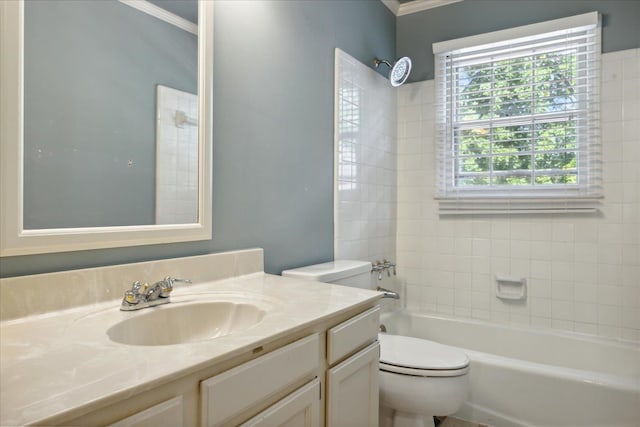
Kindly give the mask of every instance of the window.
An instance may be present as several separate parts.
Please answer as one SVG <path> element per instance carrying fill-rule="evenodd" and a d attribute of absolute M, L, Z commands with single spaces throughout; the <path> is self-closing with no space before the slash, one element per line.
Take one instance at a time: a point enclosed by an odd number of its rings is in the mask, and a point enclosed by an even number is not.
<path fill-rule="evenodd" d="M 560 203 L 566 208 L 568 199 L 596 198 L 600 196 L 599 118 L 599 79 L 600 29 L 598 13 L 593 13 L 434 44 L 437 64 L 436 82 L 438 90 L 438 196 L 446 207 L 470 205 L 494 199 L 490 211 L 507 203 L 510 211 L 518 206 L 523 210 L 540 209 L 542 199 L 546 205 L 542 209 L 555 209 Z"/>

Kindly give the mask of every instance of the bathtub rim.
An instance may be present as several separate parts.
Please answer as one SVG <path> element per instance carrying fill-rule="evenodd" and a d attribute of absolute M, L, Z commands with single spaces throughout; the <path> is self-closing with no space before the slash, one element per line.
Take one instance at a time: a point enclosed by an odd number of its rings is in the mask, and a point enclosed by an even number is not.
<path fill-rule="evenodd" d="M 620 349 L 628 349 L 640 351 L 640 341 L 625 340 L 621 338 L 614 338 L 594 335 L 585 333 L 538 327 L 534 325 L 523 325 L 515 323 L 506 325 L 487 320 L 471 318 L 464 318 L 440 313 L 418 312 L 403 309 L 393 311 L 383 312 L 380 319 L 381 324 L 384 324 L 385 320 L 392 316 L 400 316 L 430 318 L 447 321 L 459 324 L 473 324 L 477 326 L 486 326 L 502 330 L 507 330 L 519 332 L 529 333 L 540 336 L 544 335 L 546 336 L 550 335 L 555 337 L 582 341 L 594 344 L 604 344 L 613 346 Z"/>

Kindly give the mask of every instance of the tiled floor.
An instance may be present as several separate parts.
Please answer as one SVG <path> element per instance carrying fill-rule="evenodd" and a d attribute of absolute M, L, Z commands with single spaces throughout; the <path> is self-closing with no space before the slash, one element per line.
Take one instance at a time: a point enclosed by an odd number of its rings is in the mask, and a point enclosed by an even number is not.
<path fill-rule="evenodd" d="M 438 427 L 488 427 L 488 426 L 481 424 L 469 422 L 454 418 L 450 417 L 447 417 L 442 419 Z"/>

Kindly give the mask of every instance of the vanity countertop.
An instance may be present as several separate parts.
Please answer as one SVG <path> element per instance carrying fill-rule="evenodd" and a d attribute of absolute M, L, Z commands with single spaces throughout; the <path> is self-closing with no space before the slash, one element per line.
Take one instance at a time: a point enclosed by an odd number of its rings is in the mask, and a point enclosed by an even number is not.
<path fill-rule="evenodd" d="M 258 302 L 269 309 L 261 322 L 245 331 L 201 342 L 163 346 L 134 346 L 112 342 L 105 332 L 115 323 L 150 309 L 133 312 L 119 311 L 120 301 L 114 300 L 0 322 L 1 351 L 0 356 L 0 426 L 46 423 L 52 417 L 81 415 L 140 392 L 190 374 L 209 366 L 229 360 L 258 346 L 286 336 L 356 307 L 370 305 L 381 296 L 373 291 L 288 278 L 258 272 L 220 280 L 202 282 L 176 289 L 172 295 L 173 305 L 195 300 L 204 294 Z"/>

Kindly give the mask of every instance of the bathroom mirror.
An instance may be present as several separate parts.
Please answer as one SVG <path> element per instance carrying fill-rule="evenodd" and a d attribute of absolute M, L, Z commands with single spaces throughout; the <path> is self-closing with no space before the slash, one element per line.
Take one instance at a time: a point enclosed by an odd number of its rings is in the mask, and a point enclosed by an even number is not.
<path fill-rule="evenodd" d="M 77 0 L 21 1 L 0 2 L 0 81 L 2 92 L 0 103 L 0 256 L 7 256 L 211 239 L 211 180 L 213 36 L 213 2 L 198 0 L 111 0 L 105 1 Z"/>

